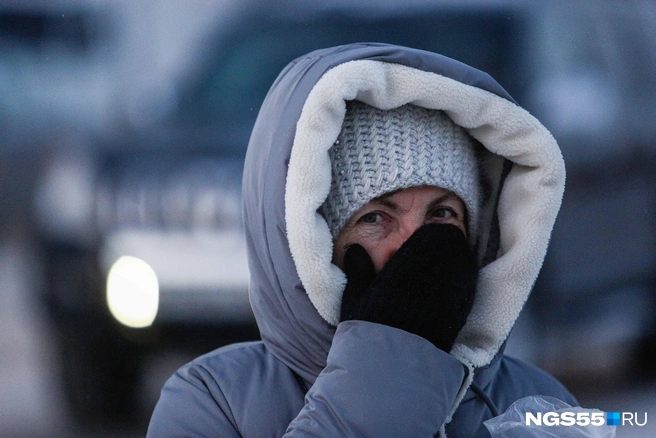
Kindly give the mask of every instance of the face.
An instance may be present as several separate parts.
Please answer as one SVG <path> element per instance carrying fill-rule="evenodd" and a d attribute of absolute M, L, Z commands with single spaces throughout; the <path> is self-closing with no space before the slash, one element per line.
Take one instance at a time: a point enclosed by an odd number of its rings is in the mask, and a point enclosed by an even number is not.
<path fill-rule="evenodd" d="M 458 196 L 447 190 L 431 186 L 420 186 L 396 191 L 374 199 L 362 207 L 350 218 L 334 241 L 333 263 L 343 269 L 344 254 L 350 244 L 361 244 L 371 257 L 377 272 L 381 270 L 390 258 L 399 248 L 420 226 L 430 223 L 454 224 L 467 236 L 467 213 L 464 203 Z"/>

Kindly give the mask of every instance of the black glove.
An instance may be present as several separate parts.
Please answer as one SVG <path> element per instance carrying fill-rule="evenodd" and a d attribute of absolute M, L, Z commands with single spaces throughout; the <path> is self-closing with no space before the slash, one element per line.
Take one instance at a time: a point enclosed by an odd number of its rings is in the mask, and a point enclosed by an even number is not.
<path fill-rule="evenodd" d="M 354 244 L 347 249 L 344 258 L 344 268 L 347 279 L 347 285 L 343 294 L 340 321 L 361 320 L 383 324 L 401 329 L 423 337 L 445 352 L 450 351 L 457 336 L 465 323 L 474 301 L 478 269 L 475 256 L 462 231 L 454 225 L 444 224 L 428 224 L 419 228 L 396 252 L 377 275 L 371 258 L 362 245 Z"/>

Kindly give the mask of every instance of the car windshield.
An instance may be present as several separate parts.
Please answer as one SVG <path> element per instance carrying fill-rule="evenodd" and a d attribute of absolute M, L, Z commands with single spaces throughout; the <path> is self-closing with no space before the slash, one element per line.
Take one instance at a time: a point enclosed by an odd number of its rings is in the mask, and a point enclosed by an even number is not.
<path fill-rule="evenodd" d="M 216 50 L 207 59 L 204 72 L 183 92 L 177 116 L 180 122 L 195 124 L 221 124 L 225 126 L 252 125 L 268 89 L 284 66 L 297 57 L 316 49 L 354 42 L 388 42 L 433 51 L 455 58 L 488 72 L 499 79 L 503 86 L 509 65 L 509 60 L 513 59 L 515 22 L 506 15 L 470 12 L 464 13 L 450 12 L 368 19 L 336 14 L 320 16 L 307 21 L 261 19 L 249 22 L 247 26 L 237 26 L 237 31 L 223 36 L 210 45 Z"/>

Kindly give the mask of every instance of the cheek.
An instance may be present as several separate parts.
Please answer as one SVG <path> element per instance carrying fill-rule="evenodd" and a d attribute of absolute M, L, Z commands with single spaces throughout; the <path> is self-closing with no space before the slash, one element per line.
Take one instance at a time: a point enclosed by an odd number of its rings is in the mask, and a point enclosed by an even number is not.
<path fill-rule="evenodd" d="M 359 239 L 354 239 L 345 243 L 346 245 L 353 244 L 359 244 L 367 251 L 374 265 L 376 272 L 380 271 L 386 263 L 390 255 L 394 251 L 390 251 L 391 245 L 386 239 L 375 239 L 361 238 Z M 339 253 L 336 258 L 338 263 L 333 262 L 343 270 L 343 260 L 345 251 L 341 245 L 338 249 Z"/>
<path fill-rule="evenodd" d="M 365 249 L 371 258 L 377 271 L 379 271 L 386 262 L 385 254 L 386 238 L 378 233 L 373 233 L 355 232 L 357 230 L 351 230 L 352 232 L 348 232 L 338 236 L 334 242 L 333 255 L 333 263 L 343 270 L 344 269 L 343 262 L 347 246 L 354 244 L 359 244 Z"/>

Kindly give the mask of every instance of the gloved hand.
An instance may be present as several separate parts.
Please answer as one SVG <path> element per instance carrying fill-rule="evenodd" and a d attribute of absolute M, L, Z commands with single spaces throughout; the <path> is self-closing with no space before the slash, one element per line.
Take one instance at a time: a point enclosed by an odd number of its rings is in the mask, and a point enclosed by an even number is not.
<path fill-rule="evenodd" d="M 465 323 L 474 301 L 478 269 L 475 255 L 461 230 L 451 224 L 428 224 L 419 228 L 397 251 L 377 275 L 371 257 L 361 245 L 353 244 L 347 250 L 344 257 L 344 269 L 347 279 L 347 284 L 342 298 L 341 321 L 352 320 L 361 320 L 383 324 L 401 329 L 423 337 L 445 352 L 450 351 L 457 336 Z"/>

